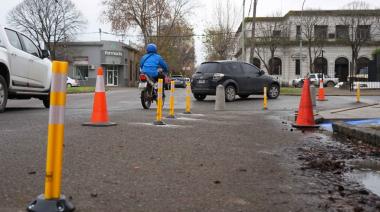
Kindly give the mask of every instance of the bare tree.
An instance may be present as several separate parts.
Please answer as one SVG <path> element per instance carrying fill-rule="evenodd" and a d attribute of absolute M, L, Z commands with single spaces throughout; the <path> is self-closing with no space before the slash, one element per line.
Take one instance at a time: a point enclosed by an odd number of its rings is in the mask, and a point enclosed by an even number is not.
<path fill-rule="evenodd" d="M 156 41 L 158 36 L 162 36 L 161 32 L 162 26 L 164 26 L 166 33 L 168 25 L 171 30 L 176 25 L 177 21 L 183 18 L 185 14 L 189 13 L 191 10 L 190 0 L 149 0 L 151 1 L 143 0 L 106 0 L 102 2 L 106 6 L 105 13 L 105 17 L 106 21 L 111 22 L 112 30 L 118 32 L 125 32 L 136 27 L 140 30 L 143 36 L 143 40 L 145 45 L 151 42 Z"/>
<path fill-rule="evenodd" d="M 374 35 L 379 28 L 379 24 L 380 20 L 378 10 L 374 11 L 369 10 L 369 6 L 366 2 L 360 1 L 354 1 L 345 6 L 344 14 L 339 17 L 340 21 L 340 24 L 347 27 L 348 31 L 345 36 L 341 36 L 341 40 L 344 41 L 351 46 L 352 56 L 352 66 L 350 72 L 351 79 L 357 66 L 358 57 L 362 46 L 371 40 L 371 35 Z"/>
<path fill-rule="evenodd" d="M 81 30 L 82 30 L 86 22 L 79 10 L 77 10 L 74 4 L 71 0 L 59 0 L 55 1 L 49 0 L 24 0 L 8 13 L 7 19 L 8 23 L 17 29 L 25 33 L 35 40 L 37 44 L 41 47 L 41 41 L 47 49 L 50 50 L 52 59 L 55 59 L 56 55 L 56 51 L 59 42 L 66 41 L 73 38 Z"/>
<path fill-rule="evenodd" d="M 322 52 L 322 50 L 326 42 L 327 37 L 327 31 L 326 32 L 325 34 L 318 32 L 315 31 L 316 26 L 325 26 L 327 30 L 327 21 L 326 17 L 316 15 L 318 11 L 310 11 L 310 13 L 305 15 L 297 20 L 297 25 L 301 25 L 301 32 L 303 36 L 306 40 L 306 44 L 308 51 L 309 64 L 309 68 L 310 72 L 314 72 L 314 63 L 315 59 L 321 56 Z M 324 32 L 323 29 L 322 32 Z"/>
<path fill-rule="evenodd" d="M 255 51 L 257 56 L 264 65 L 267 70 L 269 74 L 273 74 L 274 62 L 274 58 L 276 51 L 288 41 L 289 37 L 289 32 L 288 27 L 285 21 L 280 17 L 281 13 L 277 13 L 273 15 L 273 16 L 257 22 L 257 38 Z M 253 63 L 253 57 L 250 62 Z M 269 59 L 267 56 L 269 51 Z"/>
<path fill-rule="evenodd" d="M 227 0 L 224 5 L 221 1 L 218 1 L 215 11 L 214 11 L 216 19 L 215 22 L 216 24 L 205 29 L 205 33 L 206 35 L 204 39 L 204 43 L 206 48 L 207 54 L 207 59 L 210 60 L 224 59 L 228 59 L 233 51 L 235 46 L 235 34 L 234 29 L 236 21 L 235 17 L 235 12 L 230 0 Z"/>

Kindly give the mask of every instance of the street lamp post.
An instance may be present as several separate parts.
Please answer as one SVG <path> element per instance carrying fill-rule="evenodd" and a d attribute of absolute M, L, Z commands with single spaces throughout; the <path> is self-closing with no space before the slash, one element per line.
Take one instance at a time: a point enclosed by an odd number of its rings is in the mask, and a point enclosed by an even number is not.
<path fill-rule="evenodd" d="M 243 7 L 242 22 L 242 57 L 244 63 L 246 59 L 245 43 L 245 0 L 243 0 Z"/>
<path fill-rule="evenodd" d="M 302 6 L 302 8 L 300 18 L 300 33 L 299 38 L 300 42 L 299 47 L 299 54 L 300 66 L 299 70 L 300 68 L 300 73 L 302 77 L 302 21 L 303 11 L 304 5 L 306 0 L 304 0 Z"/>
<path fill-rule="evenodd" d="M 60 7 L 62 11 L 63 15 L 63 29 L 64 43 L 64 47 L 65 49 L 65 45 L 67 45 L 66 32 L 65 15 L 65 12 L 63 7 L 61 3 L 57 0 L 55 0 L 55 1 Z M 66 54 L 64 49 L 64 58 L 65 60 L 66 58 Z"/>

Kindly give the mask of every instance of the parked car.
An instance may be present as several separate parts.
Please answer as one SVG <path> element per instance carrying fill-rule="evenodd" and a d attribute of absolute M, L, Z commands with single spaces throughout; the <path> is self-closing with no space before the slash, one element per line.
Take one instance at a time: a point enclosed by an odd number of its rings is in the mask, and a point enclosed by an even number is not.
<path fill-rule="evenodd" d="M 337 83 L 338 85 L 339 79 L 337 78 L 333 78 L 327 75 L 323 75 L 323 83 L 325 87 L 334 87 Z M 314 84 L 315 86 L 319 86 L 319 83 L 322 78 L 322 74 L 320 73 L 310 73 L 309 76 L 310 82 Z M 301 87 L 303 86 L 304 78 L 297 78 L 292 81 L 292 85 L 295 87 Z"/>
<path fill-rule="evenodd" d="M 236 61 L 225 60 L 221 61 L 205 62 L 200 65 L 192 77 L 191 84 L 192 92 L 195 98 L 200 101 L 204 100 L 207 95 L 215 95 L 217 85 L 222 84 L 225 88 L 225 100 L 229 102 L 233 102 L 238 94 L 242 98 L 246 98 L 252 94 L 263 94 L 264 86 L 268 86 L 268 92 L 267 94 L 268 98 L 275 99 L 280 95 L 280 85 L 278 81 L 271 77 L 265 74 L 266 73 L 253 65 L 248 63 Z"/>
<path fill-rule="evenodd" d="M 43 103 L 46 108 L 50 107 L 49 93 L 50 91 L 52 71 L 51 72 L 52 64 L 48 58 L 49 56 L 49 50 L 41 50 L 38 46 L 34 44 L 30 38 L 19 32 L 6 27 L 0 26 L 0 112 L 4 112 L 8 99 L 24 99 L 37 98 L 43 101 Z"/>
<path fill-rule="evenodd" d="M 79 87 L 80 85 L 79 81 L 77 79 L 73 79 L 69 77 L 67 77 L 67 81 L 66 84 L 67 82 L 67 87 Z"/>
<path fill-rule="evenodd" d="M 175 82 L 175 87 L 180 87 L 185 88 L 186 86 L 186 82 L 185 78 L 181 75 L 171 75 L 172 80 L 176 81 Z"/>

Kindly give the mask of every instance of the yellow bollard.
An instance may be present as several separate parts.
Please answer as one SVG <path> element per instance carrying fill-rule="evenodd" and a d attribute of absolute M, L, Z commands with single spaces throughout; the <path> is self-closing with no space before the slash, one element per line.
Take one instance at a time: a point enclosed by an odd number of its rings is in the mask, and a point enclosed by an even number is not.
<path fill-rule="evenodd" d="M 191 86 L 190 82 L 186 82 L 186 108 L 184 114 L 191 114 Z"/>
<path fill-rule="evenodd" d="M 169 116 L 166 118 L 175 118 L 174 107 L 174 99 L 175 85 L 175 81 L 171 81 L 170 91 L 170 95 L 169 110 Z"/>
<path fill-rule="evenodd" d="M 264 92 L 263 96 L 264 94 L 263 98 L 264 96 L 263 106 L 263 110 L 267 110 L 267 87 L 264 87 Z"/>
<path fill-rule="evenodd" d="M 28 211 L 46 211 L 46 208 L 54 207 L 58 211 L 72 211 L 76 208 L 61 194 L 61 185 L 62 165 L 63 155 L 64 133 L 64 113 L 66 101 L 66 83 L 68 66 L 68 62 L 57 61 L 53 61 L 52 70 L 52 78 L 50 94 L 50 105 L 49 118 L 48 135 L 47 150 L 46 165 L 45 186 L 45 190 L 43 195 L 38 196 L 37 200 L 32 202 L 27 208 Z"/>
<path fill-rule="evenodd" d="M 157 104 L 156 121 L 155 120 L 153 124 L 156 125 L 165 125 L 165 124 L 162 120 L 162 102 L 163 84 L 163 79 L 158 79 L 158 83 L 157 100 Z"/>
<path fill-rule="evenodd" d="M 356 102 L 359 103 L 360 103 L 360 94 L 361 96 L 360 91 L 360 84 L 361 83 L 357 82 L 357 86 L 356 97 Z"/>

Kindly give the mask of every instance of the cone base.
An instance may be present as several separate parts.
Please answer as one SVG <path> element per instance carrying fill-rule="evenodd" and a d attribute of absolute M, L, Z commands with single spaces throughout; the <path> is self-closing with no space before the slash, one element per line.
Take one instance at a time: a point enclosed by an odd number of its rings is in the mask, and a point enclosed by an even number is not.
<path fill-rule="evenodd" d="M 88 126 L 99 127 L 103 127 L 114 126 L 118 124 L 114 122 L 104 122 L 94 123 L 90 122 L 86 122 L 81 125 L 83 126 Z"/>
<path fill-rule="evenodd" d="M 174 115 L 170 115 L 165 118 L 174 119 L 176 118 Z"/>
<path fill-rule="evenodd" d="M 329 101 L 326 99 L 317 99 L 317 101 Z"/>
<path fill-rule="evenodd" d="M 262 110 L 268 110 L 268 108 L 262 108 Z"/>
<path fill-rule="evenodd" d="M 45 199 L 43 194 L 42 194 L 38 196 L 36 200 L 35 200 L 29 204 L 26 210 L 29 212 L 47 212 L 45 211 L 54 212 L 73 212 L 75 209 L 74 205 L 66 199 L 67 198 L 63 195 L 58 199 L 53 199 L 47 200 Z"/>
<path fill-rule="evenodd" d="M 313 128 L 318 128 L 321 126 L 317 125 L 298 125 L 294 123 L 291 125 L 296 128 L 310 128 L 308 129 Z"/>
<path fill-rule="evenodd" d="M 193 114 L 190 112 L 185 112 L 182 114 Z"/>
<path fill-rule="evenodd" d="M 167 125 L 162 121 L 155 121 L 154 120 L 153 125 L 160 125 L 158 126 L 162 125 L 160 126 L 165 125 Z"/>

